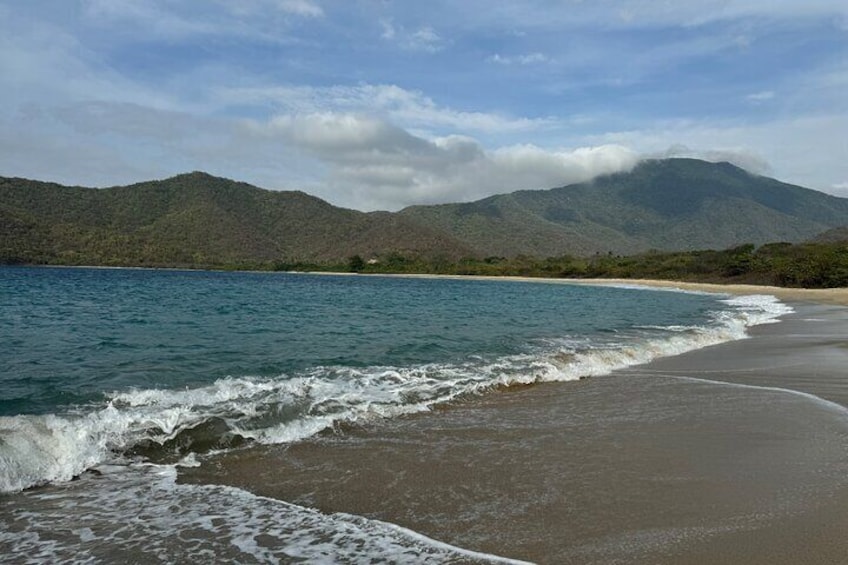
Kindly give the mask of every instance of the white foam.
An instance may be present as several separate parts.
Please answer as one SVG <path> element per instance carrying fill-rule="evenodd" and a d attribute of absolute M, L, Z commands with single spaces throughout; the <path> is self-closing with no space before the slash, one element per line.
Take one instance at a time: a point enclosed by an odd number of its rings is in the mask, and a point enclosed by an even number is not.
<path fill-rule="evenodd" d="M 848 417 L 848 407 L 807 392 L 787 388 L 762 385 L 757 385 L 716 380 L 699 377 L 695 377 L 688 375 L 676 375 L 664 374 L 665 377 L 686 381 L 712 384 L 730 388 L 736 388 L 775 392 L 799 397 L 811 402 L 824 409 L 843 418 Z"/>
<path fill-rule="evenodd" d="M 122 453 L 143 441 L 162 444 L 212 418 L 225 423 L 230 432 L 264 443 L 282 443 L 300 440 L 344 422 L 359 422 L 429 410 L 433 405 L 450 401 L 462 395 L 477 394 L 495 387 L 550 381 L 565 381 L 600 375 L 667 356 L 746 337 L 748 326 L 772 322 L 793 310 L 770 296 L 755 295 L 722 300 L 729 308 L 715 313 L 713 323 L 703 327 L 673 327 L 636 330 L 626 335 L 617 333 L 615 342 L 551 341 L 537 352 L 488 360 L 477 358 L 456 364 L 429 364 L 410 367 L 318 367 L 297 376 L 284 375 L 276 379 L 244 377 L 221 379 L 210 385 L 186 390 L 134 390 L 111 394 L 103 406 L 93 406 L 63 415 L 0 417 L 0 491 L 12 492 L 48 482 L 66 481 L 95 466 L 123 462 Z M 187 459 L 184 464 L 196 464 L 196 460 Z"/>
<path fill-rule="evenodd" d="M 725 303 L 733 307 L 733 312 L 737 315 L 741 315 L 746 326 L 752 326 L 779 322 L 780 317 L 794 312 L 793 308 L 781 302 L 777 297 L 770 295 L 744 295 L 721 300 Z"/>
<path fill-rule="evenodd" d="M 448 562 L 515 563 L 522 562 L 452 546 L 396 525 L 349 514 L 326 514 L 293 504 L 254 495 L 234 487 L 177 484 L 175 468 L 168 466 L 132 466 L 123 472 L 100 477 L 86 477 L 63 488 L 17 494 L 17 503 L 0 513 L 0 554 L 19 556 L 21 563 L 68 562 L 111 562 L 116 555 L 168 562 L 224 561 L 229 562 L 281 562 L 302 561 L 326 563 L 390 562 L 419 563 Z"/>
<path fill-rule="evenodd" d="M 726 293 L 720 293 L 683 288 L 671 286 L 654 286 L 645 284 L 618 282 L 599 282 L 585 283 L 581 282 L 577 284 L 585 284 L 588 286 L 598 286 L 631 290 L 666 292 L 670 292 L 705 296 L 726 295 Z"/>

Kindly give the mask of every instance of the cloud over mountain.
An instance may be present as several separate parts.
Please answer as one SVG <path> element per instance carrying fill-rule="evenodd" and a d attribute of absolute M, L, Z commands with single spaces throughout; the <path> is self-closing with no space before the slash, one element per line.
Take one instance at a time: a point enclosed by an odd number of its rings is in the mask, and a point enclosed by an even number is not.
<path fill-rule="evenodd" d="M 584 181 L 601 174 L 630 170 L 640 159 L 636 153 L 622 146 L 611 145 L 563 150 L 548 150 L 529 144 L 504 147 L 489 152 L 474 138 L 458 135 L 430 138 L 420 137 L 386 121 L 362 115 L 320 113 L 318 114 L 277 116 L 265 124 L 251 124 L 251 130 L 258 135 L 276 137 L 309 152 L 329 167 L 329 178 L 336 194 L 347 192 L 349 200 L 369 208 L 398 209 L 409 204 L 472 200 L 496 192 L 507 192 L 513 187 L 541 188 Z"/>
<path fill-rule="evenodd" d="M 674 3 L 609 1 L 564 3 L 547 0 L 448 3 L 328 2 L 318 0 L 172 1 L 164 0 L 32 0 L 0 4 L 0 69 L 6 86 L 0 93 L 0 174 L 34 177 L 72 184 L 115 185 L 197 169 L 270 187 L 305 189 L 337 204 L 363 209 L 394 208 L 413 202 L 464 200 L 515 189 L 550 186 L 591 178 L 593 174 L 631 168 L 640 155 L 687 155 L 732 162 L 815 188 L 846 195 L 844 131 L 848 128 L 847 4 L 837 0 L 789 1 L 739 0 Z"/>

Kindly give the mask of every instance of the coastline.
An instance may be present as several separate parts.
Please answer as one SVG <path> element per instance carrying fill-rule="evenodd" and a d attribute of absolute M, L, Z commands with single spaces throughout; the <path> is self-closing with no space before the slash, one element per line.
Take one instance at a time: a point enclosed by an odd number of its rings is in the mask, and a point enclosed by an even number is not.
<path fill-rule="evenodd" d="M 780 295 L 797 310 L 777 323 L 753 328 L 748 339 L 720 344 L 587 380 L 506 389 L 436 407 L 432 412 L 350 426 L 285 446 L 262 446 L 226 455 L 200 467 L 181 471 L 181 482 L 227 484 L 329 513 L 342 512 L 391 522 L 439 540 L 476 551 L 544 563 L 813 563 L 838 563 L 848 552 L 848 455 L 848 386 L 846 382 L 848 310 L 840 305 L 840 292 L 808 292 L 791 289 Z M 581 281 L 528 279 L 533 282 L 651 286 L 705 292 L 778 295 L 772 287 L 705 285 L 665 281 L 601 280 Z"/>
<path fill-rule="evenodd" d="M 724 293 L 736 295 L 755 294 L 766 294 L 774 296 L 783 301 L 790 302 L 810 302 L 848 306 L 848 288 L 811 289 L 807 288 L 795 288 L 758 285 L 703 283 L 649 279 L 560 279 L 572 284 L 611 285 L 628 285 L 649 287 L 663 289 L 677 289 L 689 291 L 717 293 Z"/>
<path fill-rule="evenodd" d="M 379 419 L 379 410 L 355 417 L 305 440 L 273 446 L 254 444 L 227 453 L 196 451 L 177 465 L 204 465 L 195 470 L 167 466 L 168 479 L 159 483 L 164 517 L 170 504 L 201 516 L 216 515 L 207 495 L 225 493 L 254 505 L 248 492 L 216 488 L 214 484 L 234 485 L 270 497 L 269 507 L 287 508 L 275 500 L 291 501 L 320 521 L 376 519 L 444 543 L 482 553 L 553 563 L 733 563 L 837 563 L 848 551 L 843 532 L 848 530 L 848 389 L 846 385 L 848 308 L 808 301 L 789 301 L 797 310 L 778 323 L 749 328 L 750 337 L 743 340 L 742 321 L 768 319 L 748 316 L 747 304 L 773 305 L 771 297 L 755 296 L 738 301 L 742 312 L 732 320 L 734 330 L 723 336 L 733 341 L 578 381 L 496 388 L 482 395 L 465 394 L 431 407 L 430 411 Z M 424 282 L 408 284 L 364 278 L 358 281 L 304 279 L 304 287 L 352 290 L 384 285 L 408 299 L 411 287 L 431 289 L 429 297 L 446 289 L 483 295 L 473 309 L 488 326 L 533 319 L 549 330 L 573 312 L 550 308 L 562 296 L 576 295 L 575 304 L 592 305 L 586 314 L 592 319 L 644 323 L 627 315 L 631 300 L 644 299 L 651 313 L 670 316 L 671 322 L 688 318 L 673 316 L 676 302 L 694 301 L 709 313 L 729 294 L 688 297 L 684 294 L 603 289 Z M 14 500 L 31 501 L 49 519 L 52 494 L 70 489 L 97 498 L 113 471 L 96 467 L 77 481 L 16 494 Z M 269 524 L 289 521 L 277 518 L 255 522 L 232 514 L 233 532 L 268 532 Z M 239 283 L 256 287 L 296 286 L 296 277 L 246 277 Z M 204 487 L 182 489 L 185 505 L 166 494 L 179 473 L 190 483 L 193 474 Z M 17 516 L 13 532 L 26 527 L 28 502 L 11 504 L 0 521 Z M 426 335 L 425 315 L 401 319 L 415 343 Z M 62 514 L 69 529 L 69 552 L 76 546 L 78 521 L 73 511 Z M 42 519 L 33 536 L 61 540 L 64 535 Z M 180 281 L 202 278 L 203 286 L 188 293 L 192 298 L 217 289 L 204 277 L 180 277 Z M 608 318 L 591 294 L 622 297 L 621 302 L 611 300 Z M 509 311 L 509 294 L 541 298 Z M 62 273 L 61 280 L 88 281 L 93 273 Z M 458 306 L 446 299 L 437 319 L 441 322 Z M 271 311 L 275 301 L 267 297 L 249 301 Z M 629 281 L 587 281 L 645 289 Z M 571 281 L 517 278 L 522 282 L 567 283 Z M 361 541 L 381 543 L 381 535 L 366 534 Z M 570 364 L 568 355 L 555 358 L 555 366 Z M 388 302 L 388 295 L 371 291 L 365 301 L 377 296 Z M 521 367 L 521 374 L 535 374 L 535 367 Z M 162 537 L 155 533 L 143 541 L 156 543 Z M 181 285 L 169 285 L 165 293 L 171 296 Z M 105 545 L 86 536 L 88 547 Z M 148 488 L 153 483 L 142 481 L 132 488 Z M 187 521 L 172 529 L 179 537 Z M 116 521 L 103 514 L 102 525 Z M 682 351 L 672 346 L 656 352 Z"/>
<path fill-rule="evenodd" d="M 551 278 L 516 276 L 450 275 L 434 274 L 384 274 L 329 272 L 293 272 L 289 274 L 299 274 L 341 276 L 364 276 L 461 280 L 525 282 L 551 284 L 568 284 L 602 286 L 623 286 L 644 287 L 665 290 L 676 290 L 735 295 L 766 294 L 774 296 L 784 301 L 811 302 L 848 306 L 848 287 L 819 289 L 724 283 L 709 283 L 656 279 L 588 278 Z"/>

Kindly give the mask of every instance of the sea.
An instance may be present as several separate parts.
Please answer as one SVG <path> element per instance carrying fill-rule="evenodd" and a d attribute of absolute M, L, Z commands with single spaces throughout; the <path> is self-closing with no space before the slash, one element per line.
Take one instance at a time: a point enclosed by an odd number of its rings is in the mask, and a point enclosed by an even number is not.
<path fill-rule="evenodd" d="M 179 483 L 179 469 L 213 465 L 223 455 L 260 446 L 293 444 L 326 433 L 344 434 L 348 426 L 372 426 L 422 412 L 439 419 L 439 408 L 458 402 L 472 402 L 511 387 L 606 376 L 615 370 L 744 337 L 751 326 L 773 322 L 792 310 L 770 295 L 730 296 L 632 287 L 446 278 L 124 269 L 0 267 L 0 563 L 200 562 L 439 563 L 507 563 L 510 559 L 454 546 L 392 523 L 352 514 L 326 513 L 287 501 L 258 496 L 231 486 Z"/>

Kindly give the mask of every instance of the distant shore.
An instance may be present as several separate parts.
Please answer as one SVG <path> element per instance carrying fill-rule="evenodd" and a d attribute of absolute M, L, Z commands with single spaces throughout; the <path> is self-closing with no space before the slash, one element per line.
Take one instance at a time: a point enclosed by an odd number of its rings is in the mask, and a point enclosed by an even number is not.
<path fill-rule="evenodd" d="M 509 276 L 418 274 L 364 274 L 337 272 L 310 272 L 305 274 L 328 275 L 375 276 L 413 278 L 424 278 L 466 280 L 486 280 L 547 283 L 552 284 L 580 284 L 598 286 L 638 286 L 669 290 L 674 289 L 689 291 L 739 295 L 758 294 L 766 294 L 776 296 L 780 300 L 810 302 L 848 306 L 848 288 L 838 288 L 816 289 L 783 287 L 760 285 L 691 282 L 657 279 L 575 278 L 553 278 Z"/>
<path fill-rule="evenodd" d="M 749 294 L 766 294 L 775 296 L 781 300 L 811 302 L 848 306 L 848 288 L 813 289 L 780 287 L 773 286 L 734 284 L 704 283 L 642 279 L 567 279 L 568 283 L 600 285 L 627 285 L 644 286 L 656 288 L 677 288 L 682 290 L 740 295 Z"/>

